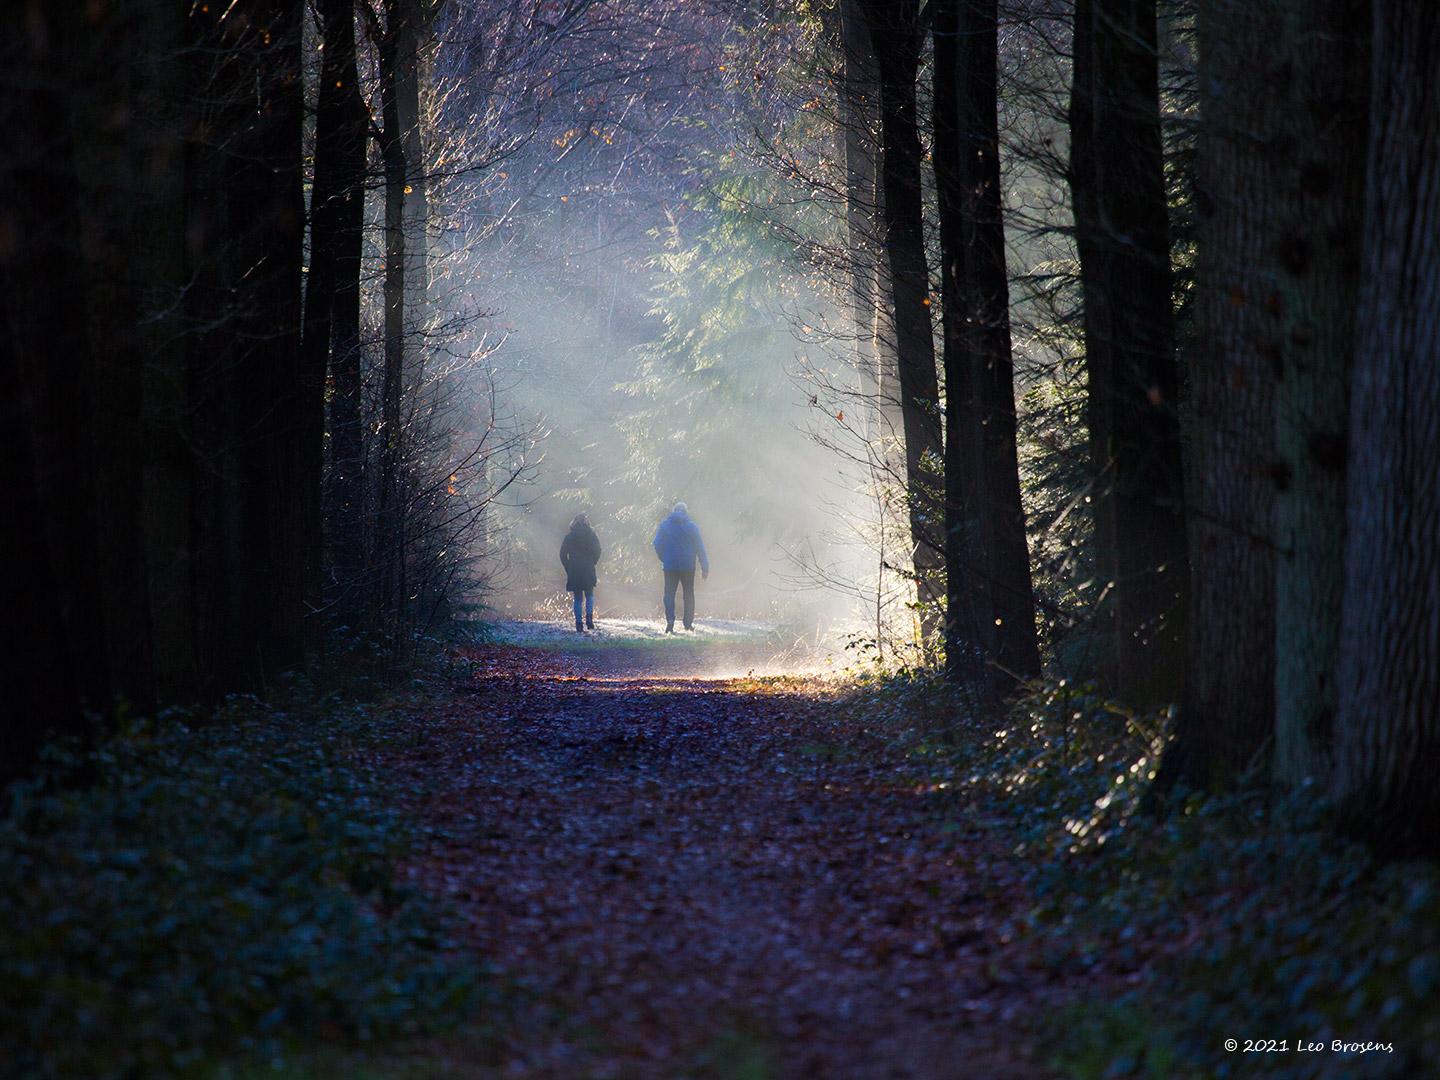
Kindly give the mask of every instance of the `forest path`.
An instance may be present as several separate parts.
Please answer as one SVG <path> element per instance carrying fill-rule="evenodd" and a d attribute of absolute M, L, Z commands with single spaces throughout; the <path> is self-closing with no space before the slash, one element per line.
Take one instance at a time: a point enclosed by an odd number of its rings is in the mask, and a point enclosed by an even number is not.
<path fill-rule="evenodd" d="M 956 811 L 881 739 L 844 717 L 815 682 L 712 677 L 760 660 L 752 644 L 673 640 L 658 643 L 587 643 L 568 650 L 507 645 L 471 649 L 472 675 L 425 727 L 425 736 L 386 767 L 404 770 L 416 793 L 410 811 L 434 827 L 428 845 L 408 866 L 413 879 L 460 910 L 469 944 L 507 981 L 528 991 L 497 1046 L 441 1048 L 446 1075 L 587 1078 L 1027 1078 L 1047 1075 L 1030 1062 L 1010 1030 L 1058 992 L 1013 931 L 1026 902 L 1006 852 L 981 829 L 955 828 Z"/>

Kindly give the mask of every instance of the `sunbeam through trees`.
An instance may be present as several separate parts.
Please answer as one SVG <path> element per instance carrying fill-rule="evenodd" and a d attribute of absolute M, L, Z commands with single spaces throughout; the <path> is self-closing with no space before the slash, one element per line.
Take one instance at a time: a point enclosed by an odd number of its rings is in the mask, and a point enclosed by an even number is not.
<path fill-rule="evenodd" d="M 0 1075 L 23 1077 L 638 1077 L 645 1078 L 1422 1077 L 1440 1061 L 1440 789 L 1427 776 L 1440 752 L 1440 4 L 1408 0 L 14 0 L 0 25 L 0 488 L 8 497 L 0 766 Z"/>

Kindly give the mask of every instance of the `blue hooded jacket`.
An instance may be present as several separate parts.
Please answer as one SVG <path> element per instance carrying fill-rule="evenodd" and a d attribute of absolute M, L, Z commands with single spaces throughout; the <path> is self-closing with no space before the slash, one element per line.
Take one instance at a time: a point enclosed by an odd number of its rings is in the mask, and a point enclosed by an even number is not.
<path fill-rule="evenodd" d="M 652 545 L 665 570 L 694 572 L 697 558 L 703 572 L 707 574 L 709 569 L 708 557 L 698 528 L 684 511 L 674 510 L 659 524 Z"/>

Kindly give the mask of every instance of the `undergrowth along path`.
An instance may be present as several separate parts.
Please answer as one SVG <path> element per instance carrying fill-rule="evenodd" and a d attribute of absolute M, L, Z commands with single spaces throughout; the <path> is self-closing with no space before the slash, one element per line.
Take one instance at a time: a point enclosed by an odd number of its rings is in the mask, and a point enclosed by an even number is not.
<path fill-rule="evenodd" d="M 414 814 L 431 826 L 429 841 L 406 868 L 413 881 L 459 911 L 465 943 L 523 994 L 484 1054 L 451 1046 L 445 1072 L 455 1075 L 539 1077 L 950 1078 L 1029 1078 L 1047 1075 L 1024 1045 L 1023 1022 L 1068 997 L 1018 931 L 1028 901 L 1009 853 L 875 732 L 848 718 L 822 683 L 801 678 L 715 678 L 698 673 L 745 670 L 763 659 L 753 644 L 603 643 L 571 650 L 501 645 L 469 649 L 470 674 L 387 767 L 405 771 Z"/>

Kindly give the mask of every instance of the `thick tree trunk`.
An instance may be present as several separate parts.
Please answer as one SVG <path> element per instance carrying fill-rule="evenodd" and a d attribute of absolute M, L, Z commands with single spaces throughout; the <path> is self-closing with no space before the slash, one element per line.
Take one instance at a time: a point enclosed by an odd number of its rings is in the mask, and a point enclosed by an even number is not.
<path fill-rule="evenodd" d="M 1354 314 L 1358 293 L 1366 160 L 1356 148 L 1366 144 L 1371 0 L 1287 0 L 1283 40 L 1274 44 L 1290 67 L 1287 127 L 1293 150 L 1284 163 L 1284 222 L 1278 264 L 1283 319 L 1277 342 L 1275 511 L 1276 565 L 1276 613 L 1275 774 L 1281 782 L 1294 785 L 1328 778 L 1334 718 L 1345 534 L 1344 471 L 1348 422 L 1348 389 L 1355 336 Z"/>
<path fill-rule="evenodd" d="M 199 665 L 205 677 L 202 691 L 209 696 L 252 682 L 258 582 L 241 579 L 247 568 L 239 559 L 239 480 L 236 463 L 240 435 L 234 389 L 237 380 L 235 347 L 226 332 L 234 305 L 228 262 L 231 209 L 228 155 L 218 133 L 238 124 L 244 78 L 238 57 L 232 56 L 219 24 L 219 12 L 192 9 L 188 20 L 196 121 L 188 171 L 186 239 L 193 280 L 188 291 L 187 315 L 196 328 L 190 343 L 190 377 L 187 389 L 193 412 L 194 443 L 201 465 L 196 494 L 194 573 Z"/>
<path fill-rule="evenodd" d="M 145 123 L 140 96 L 143 65 L 114 63 L 116 53 L 146 50 L 139 4 L 125 9 L 108 8 L 90 17 L 67 77 L 76 86 L 71 95 L 77 138 L 75 151 L 83 276 L 84 316 L 91 338 L 92 367 L 75 371 L 90 393 L 90 444 L 100 451 L 95 459 L 95 528 L 104 541 L 95 550 L 101 591 L 90 599 L 103 618 L 112 694 L 143 710 L 155 702 L 141 481 L 145 468 L 143 374 L 150 362 L 142 312 L 154 285 L 140 228 L 145 200 L 137 150 Z"/>
<path fill-rule="evenodd" d="M 200 408 L 198 440 L 208 466 L 198 516 L 205 535 L 199 557 L 199 597 L 204 613 L 204 664 L 217 690 L 257 684 L 303 658 L 309 500 L 319 497 L 318 480 L 302 463 L 305 429 L 313 422 L 300 378 L 301 271 L 304 213 L 300 171 L 302 92 L 300 77 L 300 5 L 294 0 L 255 0 L 222 8 L 212 5 L 192 9 L 190 17 L 201 63 L 196 96 L 207 142 L 196 147 L 188 236 L 196 268 L 196 321 L 211 328 L 196 340 L 192 394 Z"/>
<path fill-rule="evenodd" d="M 70 71 L 80 12 L 61 6 L 34 9 L 28 34 L 10 34 L 0 45 L 0 57 L 17 91 L 0 98 L 0 117 L 8 137 L 0 145 L 0 231 L 8 241 L 0 247 L 0 480 L 9 502 L 10 519 L 3 532 L 4 584 L 0 596 L 14 633 L 0 667 L 6 711 L 0 730 L 0 783 L 21 775 L 32 766 L 47 736 L 84 731 L 83 704 L 105 708 L 110 684 L 103 623 L 94 607 L 100 586 L 95 555 L 94 448 L 89 445 L 90 388 L 84 376 L 91 368 L 83 288 Z"/>
<path fill-rule="evenodd" d="M 1100 618 L 1110 640 L 1101 666 L 1113 675 L 1115 693 L 1136 705 L 1151 706 L 1177 701 L 1183 685 L 1188 577 L 1168 223 L 1159 112 L 1156 0 L 1076 0 L 1074 28 L 1070 179 L 1084 303 L 1085 354 L 1089 379 L 1087 417 L 1090 432 L 1097 564 L 1110 592 Z"/>
<path fill-rule="evenodd" d="M 1335 753 L 1335 787 L 1342 824 L 1389 851 L 1436 853 L 1440 792 L 1432 771 L 1440 755 L 1440 84 L 1435 77 L 1435 57 L 1440 54 L 1440 8 L 1402 0 L 1376 0 L 1368 191 L 1366 198 L 1364 272 L 1357 323 L 1348 484 L 1348 526 Z"/>
<path fill-rule="evenodd" d="M 319 537 L 311 533 L 318 511 L 321 460 L 315 440 L 323 427 L 322 385 L 301 364 L 302 272 L 304 217 L 301 152 L 303 105 L 301 73 L 302 7 L 298 0 L 253 0 L 248 16 L 253 36 L 248 42 L 255 81 L 234 160 L 236 215 L 232 218 L 236 281 L 243 281 L 244 297 L 234 330 L 243 341 L 238 368 L 250 381 L 238 388 L 251 439 L 240 451 L 241 466 L 248 479 L 250 512 L 261 516 L 246 529 L 262 539 L 264 554 L 252 567 L 264 584 L 258 621 L 260 674 L 267 678 L 304 660 L 306 641 L 305 624 Z"/>
<path fill-rule="evenodd" d="M 960 0 L 938 0 L 933 10 L 934 165 L 939 215 L 943 359 L 945 375 L 945 437 L 944 452 L 946 613 L 945 634 L 946 675 L 954 681 L 974 681 L 981 676 L 976 660 L 995 653 L 996 638 L 990 600 L 988 559 L 977 511 L 984 468 L 984 439 L 978 400 L 979 372 L 966 327 L 973 291 L 968 288 L 965 251 L 963 139 L 960 124 L 961 87 Z"/>
<path fill-rule="evenodd" d="M 193 701 L 203 685 L 196 652 L 195 600 L 193 587 L 194 507 L 197 465 L 188 385 L 189 357 L 184 298 L 190 272 L 185 245 L 186 131 L 193 118 L 184 53 L 186 29 L 184 11 L 167 0 L 149 0 L 132 6 L 138 14 L 137 50 L 146 56 L 139 106 L 139 188 L 131 239 L 133 265 L 142 284 L 137 320 L 144 329 L 141 368 L 145 454 L 140 516 L 144 538 L 153 685 L 158 701 Z"/>
<path fill-rule="evenodd" d="M 74 649 L 64 618 L 65 600 L 42 522 L 45 510 L 37 479 L 43 471 L 30 432 L 54 419 L 35 415 L 35 402 L 23 382 L 29 365 L 19 351 L 29 345 L 13 312 L 7 310 L 0 326 L 0 475 L 14 524 L 0 532 L 0 555 L 13 570 L 0 583 L 0 595 L 13 638 L 0 660 L 0 689 L 7 701 L 4 723 L 0 723 L 0 788 L 32 768 L 46 740 L 56 735 L 73 735 L 84 731 L 82 701 L 75 685 Z M 24 297 L 11 273 L 30 261 L 10 256 L 0 260 L 0 283 L 7 299 Z M 14 174 L 1 165 L 0 188 L 12 209 L 25 203 L 8 199 Z M 50 152 L 55 153 L 54 128 L 48 131 Z"/>
<path fill-rule="evenodd" d="M 1271 49 L 1281 33 L 1274 0 L 1216 0 L 1201 10 L 1200 77 L 1204 123 L 1198 167 L 1199 238 L 1196 353 L 1190 367 L 1193 493 L 1188 501 L 1192 563 L 1192 614 L 1187 680 L 1176 739 L 1166 753 L 1159 780 L 1163 788 L 1178 780 L 1196 787 L 1218 786 L 1241 777 L 1269 743 L 1274 712 L 1275 656 L 1275 596 L 1272 530 L 1274 439 L 1274 356 L 1280 347 L 1282 300 L 1274 261 L 1280 246 L 1284 157 L 1290 152 L 1283 109 L 1288 77 Z"/>
<path fill-rule="evenodd" d="M 319 11 L 323 48 L 317 108 L 315 161 L 311 205 L 311 262 L 306 282 L 306 311 L 302 353 L 307 379 L 320 378 L 322 387 L 328 365 L 332 386 L 330 414 L 330 512 L 334 525 L 330 542 L 341 616 L 356 616 L 356 592 L 364 567 L 362 393 L 359 344 L 360 282 L 368 114 L 359 90 L 356 54 L 354 0 L 323 0 Z M 307 455 L 320 452 L 321 446 L 306 444 Z"/>
<path fill-rule="evenodd" d="M 921 41 L 917 4 L 909 0 L 865 0 L 867 21 L 875 51 L 880 87 L 884 245 L 893 310 L 894 345 L 897 358 L 900 405 L 905 445 L 905 476 L 918 591 L 924 614 L 921 625 L 927 636 L 940 628 L 936 614 L 943 591 L 943 539 L 936 488 L 940 479 L 936 472 L 943 455 L 938 391 L 923 224 L 922 151 L 918 130 L 916 87 Z"/>
<path fill-rule="evenodd" d="M 1023 679 L 1038 676 L 1040 669 L 1033 589 L 1018 469 L 1017 426 L 1009 312 L 1009 299 L 999 160 L 998 111 L 998 9 L 991 0 L 963 0 L 959 7 L 957 28 L 956 126 L 960 134 L 958 179 L 961 196 L 959 249 L 962 254 L 960 278 L 964 314 L 963 345 L 973 377 L 973 395 L 981 437 L 981 457 L 975 505 L 987 570 L 979 580 L 986 613 L 993 625 L 992 663 L 1009 677 Z"/>

